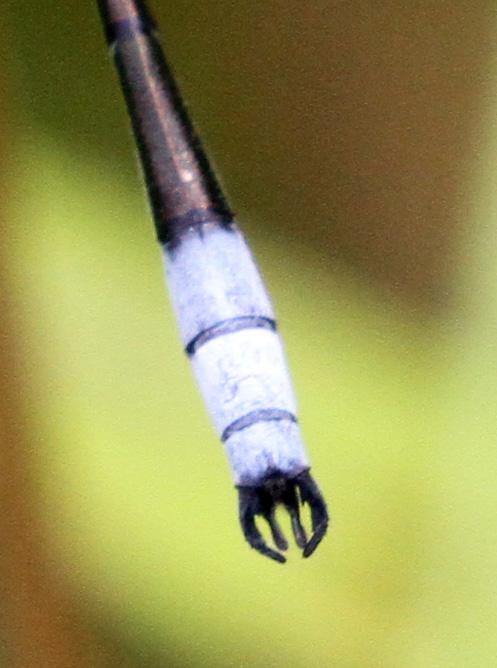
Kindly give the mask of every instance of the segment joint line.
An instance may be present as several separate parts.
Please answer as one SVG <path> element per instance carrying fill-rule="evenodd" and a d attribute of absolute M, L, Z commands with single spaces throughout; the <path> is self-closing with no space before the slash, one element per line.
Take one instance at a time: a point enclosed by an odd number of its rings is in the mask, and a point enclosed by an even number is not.
<path fill-rule="evenodd" d="M 266 316 L 249 315 L 245 316 L 240 316 L 220 321 L 200 332 L 192 338 L 185 348 L 185 352 L 189 357 L 193 356 L 202 345 L 215 338 L 236 332 L 244 329 L 261 328 L 276 331 L 277 325 L 275 320 Z"/>

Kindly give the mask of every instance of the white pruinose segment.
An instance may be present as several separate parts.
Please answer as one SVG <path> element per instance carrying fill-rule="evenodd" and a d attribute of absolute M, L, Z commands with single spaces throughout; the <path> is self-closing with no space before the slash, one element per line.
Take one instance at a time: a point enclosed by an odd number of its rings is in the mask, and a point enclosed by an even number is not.
<path fill-rule="evenodd" d="M 186 346 L 198 334 L 222 321 L 245 316 L 274 317 L 269 300 L 257 268 L 240 231 L 212 227 L 186 234 L 172 251 L 164 250 L 164 257 L 173 303 L 179 320 L 183 342 Z M 221 334 L 202 343 L 191 357 L 192 367 L 220 438 L 230 425 L 254 411 L 274 410 L 296 415 L 296 403 L 280 337 L 273 329 L 254 327 Z M 290 419 L 260 420 L 234 432 L 224 442 L 236 485 L 257 485 L 265 475 L 276 470 L 294 477 L 309 467 L 298 424 Z"/>
<path fill-rule="evenodd" d="M 297 407 L 279 336 L 274 331 L 258 328 L 242 330 L 214 338 L 200 347 L 192 357 L 192 365 L 206 403 L 219 435 L 236 420 L 255 410 L 277 408 L 295 415 Z"/>
<path fill-rule="evenodd" d="M 296 403 L 279 336 L 275 331 L 255 328 L 241 330 L 212 339 L 200 347 L 192 358 L 192 365 L 202 393 L 219 435 L 238 419 L 254 411 L 265 409 L 280 409 L 296 415 Z M 270 471 L 278 470 L 295 476 L 309 466 L 301 439 L 298 424 L 288 419 L 259 421 L 249 427 L 234 432 L 224 443 L 235 479 L 235 484 L 255 484 Z"/>
<path fill-rule="evenodd" d="M 182 340 L 185 346 L 200 332 L 223 320 L 235 317 L 252 315 L 274 318 L 272 307 L 255 263 L 242 235 L 235 227 L 230 230 L 215 226 L 206 226 L 185 235 L 173 251 L 164 251 L 167 276 L 173 303 L 179 322 Z"/>
<path fill-rule="evenodd" d="M 235 485 L 257 486 L 265 475 L 271 471 L 282 471 L 292 477 L 309 468 L 309 462 L 302 441 L 298 424 L 287 420 L 265 421 L 258 422 L 249 427 L 234 434 L 224 443 L 225 449 L 233 472 Z"/>

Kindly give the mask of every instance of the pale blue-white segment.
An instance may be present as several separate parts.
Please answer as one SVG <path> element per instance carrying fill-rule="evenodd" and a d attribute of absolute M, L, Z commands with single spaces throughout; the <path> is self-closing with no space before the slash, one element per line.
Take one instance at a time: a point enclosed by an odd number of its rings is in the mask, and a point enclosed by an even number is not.
<path fill-rule="evenodd" d="M 270 302 L 257 268 L 239 230 L 205 227 L 185 235 L 172 251 L 164 250 L 164 258 L 173 304 L 179 321 L 183 344 L 187 344 L 201 332 L 221 321 L 250 315 L 274 318 Z M 296 415 L 296 403 L 280 337 L 276 331 L 263 328 L 248 328 L 223 334 L 208 340 L 197 348 L 191 358 L 193 369 L 219 436 L 235 421 L 253 411 L 264 409 L 279 409 Z M 288 419 L 258 422 L 233 433 L 224 443 L 236 484 L 257 485 L 265 475 L 276 470 L 293 477 L 309 466 L 298 424 Z"/>
<path fill-rule="evenodd" d="M 185 346 L 199 333 L 223 320 L 241 316 L 258 316 L 274 318 L 272 307 L 255 263 L 242 235 L 236 228 L 226 229 L 216 226 L 205 226 L 186 234 L 172 252 L 164 251 L 167 276 L 174 308 L 178 318 L 182 340 Z"/>
<path fill-rule="evenodd" d="M 280 409 L 296 415 L 297 406 L 280 339 L 277 333 L 266 329 L 255 328 L 236 331 L 210 340 L 200 347 L 191 359 L 194 372 L 219 436 L 235 421 L 251 412 L 261 409 Z M 232 434 L 225 443 L 236 484 L 253 484 L 267 473 L 276 469 L 293 476 L 309 466 L 301 439 L 298 424 L 286 419 L 260 422 Z"/>
<path fill-rule="evenodd" d="M 192 365 L 209 411 L 213 418 L 217 430 L 220 435 L 231 424 L 248 413 L 258 409 L 277 408 L 295 414 L 297 407 L 279 336 L 271 330 L 257 328 L 241 330 L 212 339 L 199 348 L 192 358 Z"/>
<path fill-rule="evenodd" d="M 245 429 L 235 433 L 224 444 L 236 485 L 257 486 L 268 472 L 280 471 L 292 478 L 310 467 L 302 440 L 298 424 L 287 420 L 265 421 L 258 422 Z"/>

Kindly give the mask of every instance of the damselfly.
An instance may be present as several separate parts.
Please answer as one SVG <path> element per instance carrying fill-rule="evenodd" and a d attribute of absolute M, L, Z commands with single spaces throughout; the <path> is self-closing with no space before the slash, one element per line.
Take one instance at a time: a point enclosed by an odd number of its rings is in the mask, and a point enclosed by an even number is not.
<path fill-rule="evenodd" d="M 268 522 L 275 545 L 281 551 L 289 547 L 275 518 L 276 505 L 282 504 L 289 513 L 294 537 L 305 558 L 312 554 L 328 528 L 328 513 L 322 495 L 309 472 L 310 468 L 297 421 L 294 395 L 271 305 L 256 265 L 222 193 L 188 116 L 158 40 L 156 28 L 143 0 L 98 0 L 108 43 L 115 60 L 138 148 L 158 239 L 161 245 L 173 304 L 178 318 L 184 348 L 190 359 L 202 393 L 228 456 L 239 496 L 239 512 L 242 529 L 249 544 L 261 553 L 281 563 L 285 562 L 285 556 L 267 545 L 256 525 L 255 516 L 263 516 Z M 309 540 L 300 519 L 300 505 L 305 503 L 310 507 L 312 534 Z"/>

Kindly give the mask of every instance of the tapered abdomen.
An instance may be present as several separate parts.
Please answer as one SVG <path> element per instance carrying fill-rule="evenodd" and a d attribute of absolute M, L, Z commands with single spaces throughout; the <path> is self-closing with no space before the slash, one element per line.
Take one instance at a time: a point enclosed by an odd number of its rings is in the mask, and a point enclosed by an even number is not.
<path fill-rule="evenodd" d="M 98 0 L 106 35 L 117 66 L 137 145 L 158 239 L 162 248 L 171 296 L 178 319 L 184 348 L 190 358 L 202 393 L 220 438 L 226 449 L 239 495 L 239 516 L 244 534 L 249 544 L 263 554 L 281 563 L 285 561 L 284 556 L 266 544 L 255 523 L 256 516 L 264 516 L 269 523 L 276 547 L 284 551 L 288 545 L 277 524 L 274 513 L 277 504 L 285 505 L 289 513 L 295 538 L 305 557 L 313 553 L 329 526 L 326 504 L 310 473 L 297 422 L 295 400 L 271 305 L 261 278 L 243 237 L 237 227 L 189 118 L 159 44 L 154 25 L 143 0 Z M 302 503 L 309 504 L 313 536 L 308 540 L 299 515 Z"/>

